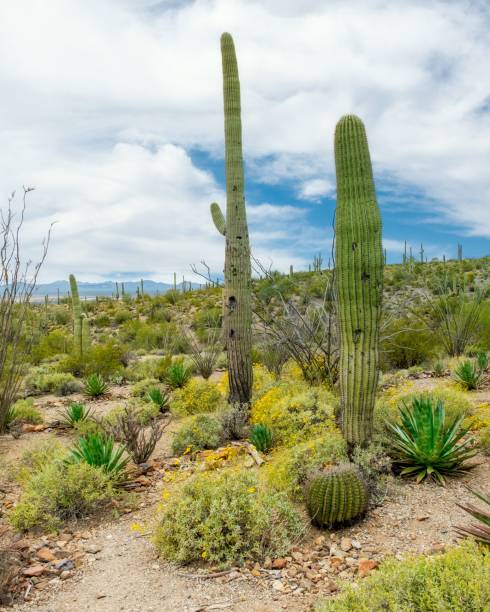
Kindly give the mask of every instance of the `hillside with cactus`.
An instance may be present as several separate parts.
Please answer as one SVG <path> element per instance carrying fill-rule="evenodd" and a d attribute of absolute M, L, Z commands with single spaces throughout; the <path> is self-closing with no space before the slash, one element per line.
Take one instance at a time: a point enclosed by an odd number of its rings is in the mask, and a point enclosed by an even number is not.
<path fill-rule="evenodd" d="M 489 610 L 490 604 L 490 257 L 464 259 L 461 246 L 456 259 L 426 261 L 422 244 L 418 260 L 404 252 L 401 264 L 386 264 L 382 241 L 382 224 L 365 125 L 355 114 L 341 117 L 332 136 L 336 172 L 335 253 L 328 267 L 317 254 L 308 271 L 275 272 L 254 256 L 248 228 L 242 144 L 241 95 L 237 57 L 230 33 L 221 35 L 226 206 L 211 203 L 210 225 L 214 223 L 223 252 L 224 277 L 147 287 L 144 281 L 108 283 L 108 292 L 83 299 L 81 279 L 69 274 L 69 289 L 36 301 L 37 276 L 30 284 L 18 272 L 15 230 L 6 232 L 0 290 L 0 603 L 18 610 L 233 610 L 250 612 L 326 610 Z"/>

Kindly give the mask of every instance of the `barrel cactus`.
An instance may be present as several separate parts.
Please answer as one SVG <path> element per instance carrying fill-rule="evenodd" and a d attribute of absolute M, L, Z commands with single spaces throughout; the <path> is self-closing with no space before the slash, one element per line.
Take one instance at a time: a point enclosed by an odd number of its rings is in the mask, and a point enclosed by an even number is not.
<path fill-rule="evenodd" d="M 367 444 L 372 436 L 374 405 L 378 378 L 378 360 L 379 329 L 382 301 L 383 259 L 380 210 L 377 203 L 367 139 L 364 126 L 360 119 L 352 115 L 347 115 L 338 122 L 335 133 L 335 156 L 337 187 L 336 228 L 336 267 L 335 271 L 337 302 L 340 332 L 340 364 L 341 424 L 344 436 L 349 446 Z"/>
<path fill-rule="evenodd" d="M 306 499 L 308 510 L 313 521 L 319 526 L 331 528 L 356 518 L 365 512 L 368 502 L 368 489 L 356 467 L 350 464 L 345 464 L 331 469 L 312 478 L 307 488 Z"/>
<path fill-rule="evenodd" d="M 215 226 L 226 238 L 223 301 L 224 305 L 223 328 L 228 357 L 229 399 L 230 404 L 249 404 L 251 398 L 252 376 L 251 344 L 252 340 L 251 269 L 249 240 L 244 193 L 244 171 L 243 166 L 239 76 L 233 40 L 230 34 L 224 33 L 221 38 L 224 103 L 226 185 L 227 195 L 226 218 L 217 203 L 211 204 L 211 213 Z"/>

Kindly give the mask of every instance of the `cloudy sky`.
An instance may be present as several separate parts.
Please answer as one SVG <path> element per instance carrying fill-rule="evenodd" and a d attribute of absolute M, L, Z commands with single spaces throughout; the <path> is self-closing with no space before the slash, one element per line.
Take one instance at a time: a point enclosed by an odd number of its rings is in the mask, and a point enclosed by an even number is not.
<path fill-rule="evenodd" d="M 50 222 L 57 221 L 42 280 L 63 279 L 72 271 L 82 280 L 151 278 L 170 282 L 174 271 L 191 279 L 188 267 L 204 258 L 216 272 L 222 269 L 224 246 L 209 217 L 209 202 L 224 202 L 222 88 L 219 37 L 225 29 L 234 35 L 241 78 L 247 203 L 253 253 L 273 268 L 306 268 L 317 251 L 329 258 L 335 197 L 333 134 L 336 122 L 344 113 L 357 113 L 366 124 L 384 225 L 384 239 L 389 261 L 400 261 L 405 238 L 417 253 L 422 241 L 427 257 L 454 256 L 460 241 L 467 256 L 490 255 L 490 13 L 486 0 L 194 0 L 2 0 L 0 7 L 0 72 L 1 102 L 0 193 L 5 202 L 10 191 L 33 184 L 24 236 L 24 253 L 34 258 Z"/>

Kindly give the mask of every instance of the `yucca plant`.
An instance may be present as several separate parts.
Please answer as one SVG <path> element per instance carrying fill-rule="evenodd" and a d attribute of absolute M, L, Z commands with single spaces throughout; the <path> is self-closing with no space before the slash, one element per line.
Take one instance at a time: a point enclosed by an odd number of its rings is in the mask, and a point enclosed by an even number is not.
<path fill-rule="evenodd" d="M 167 412 L 169 403 L 169 396 L 158 387 L 155 387 L 148 390 L 145 396 L 146 400 L 158 406 L 160 412 Z"/>
<path fill-rule="evenodd" d="M 445 364 L 440 361 L 438 361 L 434 363 L 433 368 L 433 373 L 435 377 L 440 378 L 444 376 L 446 370 L 444 365 Z"/>
<path fill-rule="evenodd" d="M 128 458 L 124 458 L 125 446 L 114 446 L 114 439 L 110 436 L 99 433 L 92 433 L 80 438 L 76 445 L 72 448 L 70 454 L 66 460 L 67 463 L 76 463 L 85 462 L 92 466 L 101 468 L 106 473 L 112 477 L 119 478 L 128 462 Z"/>
<path fill-rule="evenodd" d="M 100 397 L 106 394 L 108 389 L 107 385 L 103 378 L 100 374 L 95 373 L 88 376 L 85 380 L 84 391 L 87 396 L 92 397 Z"/>
<path fill-rule="evenodd" d="M 460 442 L 469 430 L 460 428 L 464 416 L 455 419 L 449 426 L 445 426 L 445 410 L 444 405 L 439 399 L 434 403 L 430 397 L 424 397 L 414 398 L 410 407 L 406 405 L 400 407 L 401 424 L 387 424 L 393 433 L 392 448 L 395 463 L 401 467 L 401 476 L 415 476 L 419 483 L 426 477 L 433 479 L 441 484 L 445 484 L 445 475 L 453 475 L 461 473 L 473 467 L 465 462 L 477 453 L 471 438 Z"/>
<path fill-rule="evenodd" d="M 475 390 L 479 388 L 483 380 L 484 370 L 480 368 L 478 364 L 471 360 L 465 360 L 459 364 L 455 370 L 453 375 L 456 381 L 466 390 Z"/>
<path fill-rule="evenodd" d="M 471 504 L 456 504 L 461 508 L 470 514 L 479 523 L 473 523 L 469 526 L 456 526 L 456 531 L 462 536 L 468 536 L 473 538 L 480 542 L 490 546 L 490 496 L 478 491 L 468 488 L 471 493 L 486 504 L 487 508 L 480 508 Z"/>
<path fill-rule="evenodd" d="M 168 385 L 173 388 L 179 388 L 183 387 L 192 375 L 192 371 L 190 367 L 186 365 L 183 361 L 179 359 L 170 364 L 167 369 L 165 379 Z"/>
<path fill-rule="evenodd" d="M 250 434 L 250 441 L 255 447 L 258 451 L 266 453 L 271 449 L 273 445 L 273 436 L 272 432 L 267 425 L 263 424 L 257 424 L 251 429 Z"/>
<path fill-rule="evenodd" d="M 481 371 L 483 375 L 489 367 L 490 363 L 489 358 L 486 352 L 479 352 L 477 355 L 477 366 L 480 371 Z"/>
<path fill-rule="evenodd" d="M 87 408 L 84 404 L 78 403 L 73 403 L 68 406 L 66 406 L 64 410 L 61 414 L 64 424 L 69 427 L 74 427 L 76 423 L 84 422 L 91 418 L 92 412 L 91 408 Z"/>

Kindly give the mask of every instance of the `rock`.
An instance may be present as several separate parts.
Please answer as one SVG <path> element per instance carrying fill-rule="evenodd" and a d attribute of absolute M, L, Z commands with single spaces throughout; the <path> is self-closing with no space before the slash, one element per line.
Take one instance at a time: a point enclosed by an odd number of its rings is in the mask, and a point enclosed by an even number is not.
<path fill-rule="evenodd" d="M 255 569 L 250 570 L 250 573 L 255 577 L 260 577 L 261 575 L 260 570 L 258 570 L 254 568 Z"/>
<path fill-rule="evenodd" d="M 266 557 L 263 567 L 266 569 L 270 569 L 272 566 L 272 561 L 270 557 Z"/>
<path fill-rule="evenodd" d="M 50 549 L 46 547 L 43 547 L 38 550 L 36 554 L 37 558 L 44 562 L 50 562 L 56 560 L 56 557 Z"/>
<path fill-rule="evenodd" d="M 432 554 L 437 554 L 445 552 L 445 545 L 442 543 L 435 543 L 431 545 L 429 552 L 429 554 L 434 555 Z"/>
<path fill-rule="evenodd" d="M 272 568 L 275 569 L 283 569 L 287 566 L 287 562 L 286 559 L 282 558 L 276 558 L 272 563 Z"/>
<path fill-rule="evenodd" d="M 352 549 L 352 540 L 351 538 L 343 537 L 342 539 L 341 537 L 340 547 L 342 551 L 347 552 Z"/>
<path fill-rule="evenodd" d="M 55 564 L 54 569 L 57 570 L 61 571 L 70 570 L 74 569 L 75 565 L 74 561 L 70 560 L 72 559 L 65 558 Z"/>
<path fill-rule="evenodd" d="M 304 556 L 301 552 L 297 551 L 293 551 L 292 553 L 291 551 L 291 556 L 295 561 L 300 562 L 303 560 Z"/>
<path fill-rule="evenodd" d="M 379 564 L 373 559 L 361 558 L 359 561 L 359 567 L 358 569 L 360 578 L 366 577 L 372 570 L 377 568 Z"/>
<path fill-rule="evenodd" d="M 429 519 L 431 517 L 428 515 L 420 515 L 416 517 L 416 520 L 420 522 L 424 521 Z"/>
<path fill-rule="evenodd" d="M 352 539 L 352 547 L 358 550 L 360 550 L 362 547 L 361 543 L 357 540 Z"/>
<path fill-rule="evenodd" d="M 65 580 L 71 577 L 72 576 L 72 572 L 68 570 L 63 570 L 65 571 L 62 571 L 59 577 L 61 580 Z"/>
<path fill-rule="evenodd" d="M 97 600 L 98 599 L 101 599 L 107 597 L 107 595 L 106 594 L 102 592 L 98 592 L 96 595 Z"/>
<path fill-rule="evenodd" d="M 338 568 L 343 564 L 343 559 L 337 556 L 335 556 L 330 558 L 330 564 L 332 567 L 337 569 Z"/>
<path fill-rule="evenodd" d="M 320 536 L 318 536 L 315 540 L 315 546 L 319 548 L 322 548 L 326 543 L 326 537 L 322 535 Z"/>
<path fill-rule="evenodd" d="M 29 577 L 36 577 L 42 575 L 44 571 L 44 566 L 39 564 L 35 565 L 32 565 L 22 571 L 23 575 Z"/>
<path fill-rule="evenodd" d="M 83 548 L 85 552 L 95 555 L 96 554 L 102 550 L 102 547 L 97 544 L 93 543 L 91 544 L 85 544 Z"/>
<path fill-rule="evenodd" d="M 280 592 L 284 592 L 285 588 L 285 586 L 283 582 L 279 580 L 274 580 L 272 584 L 272 588 L 276 591 Z"/>

